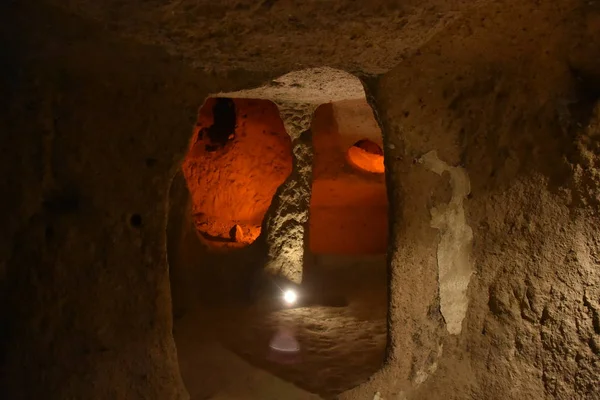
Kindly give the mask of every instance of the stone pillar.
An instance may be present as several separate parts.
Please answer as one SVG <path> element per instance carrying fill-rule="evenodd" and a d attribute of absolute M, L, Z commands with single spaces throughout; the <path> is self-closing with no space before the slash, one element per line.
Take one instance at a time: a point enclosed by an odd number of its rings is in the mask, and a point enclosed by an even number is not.
<path fill-rule="evenodd" d="M 311 125 L 312 118 L 316 105 L 303 103 L 279 103 L 278 106 L 286 129 L 292 140 L 293 150 L 293 170 L 289 177 L 279 189 L 274 197 L 263 227 L 266 233 L 267 259 L 265 266 L 265 272 L 283 277 L 299 285 L 302 280 L 302 276 L 305 240 L 305 228 L 308 221 L 311 188 L 313 155 Z"/>

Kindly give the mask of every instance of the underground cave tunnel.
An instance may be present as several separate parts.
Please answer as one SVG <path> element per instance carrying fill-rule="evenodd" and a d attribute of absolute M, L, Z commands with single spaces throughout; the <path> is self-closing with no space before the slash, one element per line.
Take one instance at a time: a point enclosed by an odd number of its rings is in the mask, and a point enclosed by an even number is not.
<path fill-rule="evenodd" d="M 304 242 L 304 278 L 301 284 L 292 286 L 298 293 L 298 303 L 293 306 L 282 304 L 281 293 L 287 282 L 261 274 L 265 257 L 265 232 L 260 233 L 262 219 L 269 216 L 269 205 L 292 170 L 292 144 L 274 103 L 265 100 L 249 99 L 211 98 L 201 108 L 188 153 L 172 186 L 168 230 L 168 249 L 175 319 L 174 331 L 182 374 L 193 399 L 202 398 L 216 383 L 208 383 L 197 371 L 219 368 L 209 364 L 222 357 L 241 357 L 239 369 L 247 363 L 314 393 L 329 397 L 360 384 L 380 368 L 384 359 L 387 334 L 386 250 L 387 246 L 387 197 L 383 170 L 369 167 L 382 165 L 381 132 L 365 99 L 339 101 L 319 106 L 312 117 L 311 129 L 313 150 L 311 196 Z M 256 295 L 257 276 L 267 280 Z M 358 162 L 352 162 L 353 150 L 358 150 Z"/>
<path fill-rule="evenodd" d="M 197 1 L 8 1 L 0 2 L 1 83 L 0 150 L 2 227 L 0 234 L 0 399 L 102 399 L 318 400 L 292 383 L 327 397 L 351 386 L 338 400 L 522 400 L 600 400 L 600 26 L 600 3 L 592 0 L 418 1 Z M 255 212 L 250 216 L 195 211 L 181 168 L 200 101 L 215 95 L 237 100 L 252 87 L 262 86 L 245 97 L 274 101 L 290 139 L 292 171 L 273 194 L 263 220 L 282 199 L 277 193 L 297 172 L 297 139 L 288 117 L 300 102 L 311 116 L 316 106 L 360 97 L 344 96 L 353 85 L 329 69 L 302 71 L 295 75 L 314 79 L 270 79 L 303 66 L 328 65 L 359 75 L 383 130 L 385 146 L 363 134 L 339 149 L 338 168 L 367 180 L 373 180 L 354 155 L 368 139 L 384 149 L 390 205 L 388 252 L 388 345 L 385 365 L 379 370 L 386 308 L 372 305 L 364 315 L 356 311 L 357 304 L 377 304 L 364 292 L 385 293 L 366 279 L 383 280 L 374 269 L 337 265 L 337 272 L 327 273 L 323 261 L 376 255 L 342 253 L 341 244 L 325 242 L 311 252 L 317 221 L 303 211 L 302 234 L 302 288 L 312 282 L 339 290 L 344 301 L 285 309 L 260 308 L 246 289 L 274 243 L 272 231 Z M 293 365 L 280 365 L 268 360 L 270 342 L 284 322 L 292 328 L 303 358 Z M 230 149 L 231 108 L 223 102 L 223 135 L 208 131 L 210 156 L 218 162 L 215 144 Z M 319 158 L 316 153 L 315 174 L 301 190 L 319 183 Z M 355 271 L 363 286 L 344 284 Z M 319 152 L 318 131 L 313 146 Z M 365 338 L 378 339 L 372 347 Z"/>

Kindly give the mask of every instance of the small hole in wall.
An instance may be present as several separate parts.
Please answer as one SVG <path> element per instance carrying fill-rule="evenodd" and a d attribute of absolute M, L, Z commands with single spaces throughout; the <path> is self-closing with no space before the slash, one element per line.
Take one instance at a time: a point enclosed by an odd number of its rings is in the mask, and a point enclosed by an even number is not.
<path fill-rule="evenodd" d="M 130 218 L 130 225 L 135 228 L 137 228 L 141 227 L 142 223 L 142 219 L 141 215 L 137 214 L 133 214 Z"/>
<path fill-rule="evenodd" d="M 224 98 L 215 98 L 213 108 L 212 106 L 213 118 L 213 124 L 200 130 L 198 134 L 198 139 L 208 138 L 208 142 L 205 146 L 207 151 L 214 151 L 224 146 L 227 142 L 235 137 L 237 123 L 236 122 L 236 107 L 234 102 L 232 99 Z"/>
<path fill-rule="evenodd" d="M 348 162 L 354 167 L 362 171 L 381 174 L 385 172 L 384 163 L 384 157 L 382 148 L 376 143 L 368 139 L 363 139 L 358 141 L 348 149 L 347 154 Z"/>

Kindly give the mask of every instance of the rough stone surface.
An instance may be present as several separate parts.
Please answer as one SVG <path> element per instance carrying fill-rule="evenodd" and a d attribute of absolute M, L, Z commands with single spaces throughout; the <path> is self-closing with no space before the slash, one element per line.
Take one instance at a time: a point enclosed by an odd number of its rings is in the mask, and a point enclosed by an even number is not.
<path fill-rule="evenodd" d="M 46 0 L 51 3 L 84 17 L 98 22 L 112 31 L 141 42 L 160 46 L 176 57 L 185 57 L 194 67 L 218 71 L 239 69 L 253 71 L 281 71 L 280 76 L 290 71 L 313 67 L 329 66 L 352 72 L 375 74 L 387 71 L 462 16 L 464 11 L 488 3 L 484 1 L 447 0 L 405 0 L 400 4 L 395 0 L 375 0 L 370 2 L 309 0 L 301 2 L 290 0 L 230 0 L 216 4 L 209 0 L 131 0 L 127 1 L 111 0 L 100 2 L 89 0 Z"/>
<path fill-rule="evenodd" d="M 1 262 L 2 270 L 1 344 L 2 357 L 0 398 L 54 399 L 77 398 L 186 399 L 187 395 L 178 371 L 175 344 L 172 337 L 171 301 L 165 247 L 166 198 L 171 177 L 180 165 L 197 109 L 209 93 L 243 88 L 238 80 L 203 74 L 151 47 L 117 38 L 99 27 L 47 6 L 5 1 L 0 6 L 0 42 L 6 53 L 2 63 L 1 162 L 1 192 L 9 195 L 2 197 Z"/>
<path fill-rule="evenodd" d="M 312 117 L 317 106 L 317 103 L 309 102 L 305 103 L 283 102 L 276 102 L 282 119 L 287 132 L 293 140 L 298 139 L 302 134 L 310 129 L 312 121 Z"/>
<path fill-rule="evenodd" d="M 2 367 L 0 397 L 41 399 L 184 399 L 188 397 L 179 373 L 172 331 L 171 303 L 165 241 L 167 190 L 180 165 L 197 109 L 210 93 L 233 92 L 260 86 L 293 70 L 327 65 L 360 75 L 383 132 L 392 225 L 389 249 L 389 342 L 387 364 L 365 383 L 339 396 L 345 400 L 369 399 L 379 392 L 384 399 L 599 399 L 600 269 L 597 105 L 600 94 L 600 9 L 596 3 L 576 0 L 429 1 L 309 2 L 273 1 L 109 1 L 73 0 L 30 2 L 7 1 L 0 3 L 0 40 L 3 47 L 0 120 L 1 217 L 0 263 L 2 282 Z M 470 177 L 471 193 L 463 203 L 468 225 L 473 228 L 473 274 L 467 290 L 468 307 L 460 335 L 449 335 L 440 308 L 438 257 L 439 232 L 430 226 L 432 197 L 444 195 L 445 177 L 434 174 L 416 161 L 433 149 L 447 165 L 463 167 Z M 228 380 L 222 391 L 259 399 L 262 392 L 243 381 Z M 310 158 L 307 144 L 296 148 L 297 160 Z"/>
<path fill-rule="evenodd" d="M 270 208 L 265 217 L 263 229 L 266 233 L 266 241 L 268 252 L 265 269 L 268 273 L 281 276 L 297 284 L 302 283 L 302 274 L 305 246 L 305 230 L 308 223 L 313 157 L 312 142 L 310 126 L 315 106 L 311 104 L 291 104 L 278 104 L 284 124 L 293 141 L 292 146 L 294 161 L 292 172 L 286 181 L 280 187 L 274 197 Z"/>
<path fill-rule="evenodd" d="M 579 87 L 592 79 L 572 70 L 551 55 L 562 54 L 566 48 L 578 48 L 569 56 L 576 70 L 597 71 L 578 53 L 592 46 L 572 43 L 578 37 L 567 27 L 555 28 L 560 8 L 548 7 L 529 15 L 528 21 L 515 19 L 511 26 L 536 27 L 535 36 L 544 35 L 547 48 L 542 57 L 520 41 L 507 42 L 492 32 L 501 32 L 509 22 L 498 17 L 464 35 L 440 37 L 423 50 L 423 55 L 403 64 L 367 88 L 383 125 L 388 169 L 392 183 L 392 208 L 395 222 L 393 232 L 390 316 L 390 362 L 369 384 L 348 393 L 342 398 L 360 398 L 378 389 L 387 398 L 402 394 L 408 398 L 429 399 L 446 396 L 494 399 L 543 398 L 600 398 L 593 374 L 599 371 L 598 355 L 594 353 L 591 310 L 584 300 L 598 281 L 597 237 L 597 209 L 590 203 L 599 191 L 581 183 L 593 181 L 593 168 L 586 168 L 586 159 L 594 161 L 590 153 L 582 153 L 577 143 L 588 142 L 593 147 L 588 126 L 599 92 L 590 97 Z M 445 178 L 430 176 L 416 160 L 434 149 L 445 163 L 464 167 L 471 180 L 471 194 L 464 203 L 467 221 L 474 231 L 473 256 L 475 271 L 468 289 L 469 306 L 459 338 L 448 337 L 440 316 L 439 294 L 435 282 L 437 278 L 437 237 L 428 226 L 429 210 Z M 513 61 L 496 70 L 496 61 L 512 53 Z M 570 98 L 568 113 L 560 106 L 560 99 Z M 562 131 L 556 123 L 561 117 L 570 121 Z M 424 380 L 417 371 L 431 371 Z M 397 91 L 410 94 L 399 100 Z M 538 77 L 543 64 L 545 79 Z M 434 372 L 426 366 L 438 364 Z M 442 353 L 436 351 L 442 343 Z"/>
<path fill-rule="evenodd" d="M 317 106 L 326 103 L 344 101 L 363 100 L 365 95 L 362 83 L 356 76 L 340 70 L 327 67 L 312 68 L 295 71 L 274 79 L 265 86 L 233 92 L 216 94 L 220 97 L 243 98 L 251 98 L 268 99 L 282 105 L 284 109 L 286 103 L 297 104 L 312 104 Z"/>

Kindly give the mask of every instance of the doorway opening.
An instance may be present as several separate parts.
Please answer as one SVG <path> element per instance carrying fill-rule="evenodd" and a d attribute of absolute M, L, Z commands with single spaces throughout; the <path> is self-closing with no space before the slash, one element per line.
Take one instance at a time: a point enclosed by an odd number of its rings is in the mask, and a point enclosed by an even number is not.
<path fill-rule="evenodd" d="M 388 204 L 381 146 L 381 132 L 366 101 L 360 102 L 350 102 L 346 101 L 320 106 L 315 113 L 313 137 L 315 155 L 314 160 L 312 193 L 310 209 L 310 251 L 315 254 L 346 255 L 385 255 L 387 247 L 388 221 Z"/>
<path fill-rule="evenodd" d="M 189 150 L 182 165 L 182 169 L 192 200 L 192 213 L 195 226 L 203 240 L 210 248 L 237 248 L 247 246 L 256 240 L 260 233 L 264 216 L 278 187 L 283 183 L 292 170 L 291 141 L 285 130 L 276 105 L 267 100 L 252 99 L 209 98 L 200 109 Z"/>
<path fill-rule="evenodd" d="M 212 392 L 227 387 L 240 398 L 245 396 L 244 382 L 263 382 L 250 390 L 255 398 L 269 398 L 269 387 L 285 385 L 290 399 L 310 399 L 313 393 L 329 399 L 366 381 L 383 366 L 387 342 L 387 198 L 384 171 L 359 168 L 352 150 L 375 165 L 383 159 L 381 134 L 359 80 L 344 72 L 323 68 L 287 75 L 264 87 L 241 92 L 221 94 L 222 98 L 209 99 L 202 108 L 180 176 L 172 185 L 168 235 L 168 249 L 174 307 L 175 311 L 174 332 L 182 375 L 192 399 L 208 398 Z M 301 284 L 269 275 L 265 299 L 254 296 L 257 275 L 264 271 L 269 249 L 270 222 L 284 225 L 300 215 L 308 216 L 301 233 L 292 238 L 301 242 L 303 278 Z M 283 188 L 296 188 L 301 179 L 311 193 L 304 209 L 287 214 L 287 209 L 278 207 L 281 201 L 295 201 Z M 311 154 L 299 167 L 299 154 L 306 155 L 305 151 Z M 299 124 L 303 125 L 299 136 L 290 134 Z"/>
<path fill-rule="evenodd" d="M 385 177 L 383 168 L 382 133 L 365 98 L 330 103 L 319 106 L 315 112 L 312 128 L 314 153 L 312 189 L 308 234 L 308 255 L 304 270 L 304 283 L 319 300 L 319 319 L 328 323 L 312 322 L 316 326 L 320 326 L 324 331 L 314 335 L 323 341 L 322 353 L 329 355 L 329 361 L 322 360 L 323 378 L 338 384 L 340 388 L 349 389 L 365 381 L 383 365 L 387 340 L 387 312 L 388 308 L 387 285 L 388 204 Z M 375 170 L 356 167 L 349 155 L 349 149 L 355 149 L 367 154 L 368 166 L 382 164 Z M 333 341 L 336 345 L 330 349 L 326 348 L 328 341 Z"/>

